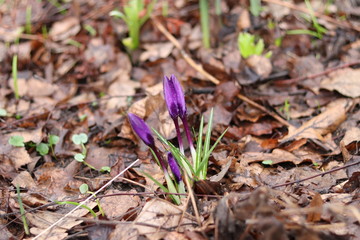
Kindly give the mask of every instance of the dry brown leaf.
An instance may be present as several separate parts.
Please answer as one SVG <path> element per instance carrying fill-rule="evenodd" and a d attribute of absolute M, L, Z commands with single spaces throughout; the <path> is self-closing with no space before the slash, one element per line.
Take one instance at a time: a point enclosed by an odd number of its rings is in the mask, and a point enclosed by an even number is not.
<path fill-rule="evenodd" d="M 49 32 L 49 35 L 54 41 L 58 41 L 65 40 L 70 37 L 75 35 L 79 32 L 81 28 L 79 19 L 75 17 L 69 17 L 59 21 L 55 22 L 52 26 Z"/>
<path fill-rule="evenodd" d="M 321 211 L 323 203 L 323 201 L 320 194 L 319 193 L 315 193 L 312 200 L 309 205 L 309 208 L 313 208 L 315 210 L 311 212 L 307 215 L 307 221 L 310 222 L 317 222 L 321 220 Z"/>
<path fill-rule="evenodd" d="M 247 164 L 257 162 L 261 162 L 267 160 L 272 161 L 272 164 L 276 164 L 286 162 L 291 162 L 297 165 L 304 161 L 291 153 L 281 149 L 274 149 L 272 153 L 249 152 L 247 152 L 241 155 L 240 162 L 242 164 Z"/>
<path fill-rule="evenodd" d="M 63 239 L 68 236 L 67 231 L 83 222 L 82 220 L 77 220 L 76 218 L 84 216 L 88 214 L 88 209 L 80 208 L 75 211 L 65 220 L 59 223 L 59 224 L 46 234 L 42 235 L 37 239 L 46 240 L 59 240 Z M 60 211 L 56 212 L 44 211 L 46 212 L 28 213 L 26 215 L 27 220 L 34 226 L 30 228 L 30 232 L 35 235 L 39 234 L 45 229 L 57 221 L 62 218 L 65 213 L 60 213 Z M 86 206 L 92 209 L 97 206 L 96 202 L 89 202 Z M 70 208 L 67 208 L 67 212 L 68 211 L 75 206 L 71 205 L 70 204 Z"/>
<path fill-rule="evenodd" d="M 144 234 L 148 239 L 153 240 L 157 240 L 162 238 L 166 236 L 167 232 L 161 229 L 161 227 L 168 228 L 177 227 L 179 223 L 182 213 L 182 209 L 165 200 L 159 199 L 154 199 L 149 202 L 147 202 L 139 215 L 134 222 L 138 223 L 142 223 L 149 224 L 153 225 L 153 227 L 141 225 L 137 225 L 135 226 L 138 230 L 140 234 Z"/>
<path fill-rule="evenodd" d="M 23 171 L 19 173 L 12 182 L 12 183 L 15 187 L 18 186 L 22 188 L 29 189 L 34 188 L 36 184 L 32 177 L 31 177 L 30 173 L 26 171 Z"/>
<path fill-rule="evenodd" d="M 124 194 L 124 193 L 128 195 L 117 195 L 113 196 L 105 197 L 100 200 L 100 204 L 104 211 L 107 218 L 111 220 L 112 219 L 121 219 L 126 214 L 129 209 L 134 208 L 138 206 L 140 202 L 140 200 L 139 196 L 133 195 L 131 194 L 136 192 L 137 191 L 133 190 L 127 192 L 116 190 L 117 189 L 113 190 L 112 189 L 105 192 L 105 195 L 111 194 L 115 194 L 119 193 Z"/>
<path fill-rule="evenodd" d="M 279 141 L 282 143 L 294 140 L 305 139 L 309 139 L 318 140 L 326 144 L 326 135 L 336 130 L 339 125 L 346 119 L 346 113 L 353 101 L 346 99 L 340 99 L 336 101 L 329 104 L 324 112 L 304 123 L 301 127 L 297 128 L 290 126 L 289 129 L 289 134 Z M 328 143 L 328 147 L 334 151 L 334 147 L 329 144 Z"/>
<path fill-rule="evenodd" d="M 155 61 L 161 58 L 167 58 L 171 53 L 174 47 L 174 45 L 170 42 L 166 42 L 164 43 L 144 44 L 141 46 L 146 50 L 140 54 L 140 61 L 144 62 L 148 60 L 151 61 Z"/>
<path fill-rule="evenodd" d="M 321 82 L 321 88 L 325 89 L 330 90 L 330 91 L 335 90 L 345 96 L 355 98 L 360 96 L 360 69 L 355 69 L 348 68 L 344 69 L 341 69 L 329 74 L 329 78 L 325 79 Z"/>
<path fill-rule="evenodd" d="M 352 127 L 352 128 L 346 130 L 346 132 L 344 138 L 343 137 L 342 141 L 344 144 L 346 146 L 353 142 L 359 142 L 360 140 L 360 128 L 356 127 Z"/>

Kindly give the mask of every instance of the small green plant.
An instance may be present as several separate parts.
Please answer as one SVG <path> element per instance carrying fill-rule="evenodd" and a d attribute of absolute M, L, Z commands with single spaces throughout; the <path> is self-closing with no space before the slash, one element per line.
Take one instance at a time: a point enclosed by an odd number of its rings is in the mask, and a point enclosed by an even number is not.
<path fill-rule="evenodd" d="M 54 157 L 55 156 L 54 149 L 54 145 L 56 145 L 59 141 L 59 137 L 55 135 L 50 135 L 52 134 L 48 135 L 48 143 L 44 143 L 44 142 L 39 143 L 36 147 L 37 152 L 42 156 L 47 155 L 49 152 L 50 149 L 52 153 Z"/>
<path fill-rule="evenodd" d="M 74 155 L 74 159 L 79 162 L 84 163 L 84 164 L 92 169 L 96 170 L 97 169 L 86 162 L 85 163 L 85 159 L 87 155 L 87 150 L 84 144 L 88 142 L 88 137 L 85 133 L 81 133 L 79 134 L 74 134 L 72 137 L 72 142 L 77 145 L 80 145 L 82 149 L 82 152 Z"/>
<path fill-rule="evenodd" d="M 289 103 L 289 99 L 287 99 L 284 101 L 284 105 L 279 109 L 281 113 L 282 112 L 285 115 L 287 120 L 290 120 L 290 110 L 291 104 Z"/>
<path fill-rule="evenodd" d="M 265 160 L 261 162 L 263 163 L 261 164 L 268 165 L 273 165 L 273 161 L 271 160 Z"/>
<path fill-rule="evenodd" d="M 20 210 L 21 218 L 22 220 L 25 233 L 28 235 L 30 234 L 29 228 L 27 222 L 26 216 L 25 215 L 25 211 L 21 197 L 20 192 L 20 187 L 17 185 L 16 184 L 17 196 Z"/>
<path fill-rule="evenodd" d="M 264 43 L 263 39 L 259 38 L 259 39 L 255 44 L 255 35 L 249 34 L 251 33 L 240 33 L 238 37 L 238 45 L 240 52 L 241 56 L 246 59 L 247 58 L 253 55 L 262 55 L 265 46 Z M 269 52 L 264 55 L 267 57 L 271 57 L 272 52 Z"/>
<path fill-rule="evenodd" d="M 0 117 L 6 117 L 8 114 L 6 110 L 1 108 L 0 109 Z"/>
<path fill-rule="evenodd" d="M 203 44 L 205 48 L 210 48 L 210 37 L 209 18 L 209 5 L 208 0 L 200 0 L 199 2 L 200 14 L 201 22 L 202 36 Z"/>
<path fill-rule="evenodd" d="M 12 62 L 12 74 L 14 89 L 15 98 L 18 100 L 19 98 L 18 81 L 18 76 L 17 72 L 19 71 L 17 71 L 18 57 L 16 53 L 13 57 Z"/>
<path fill-rule="evenodd" d="M 129 31 L 129 37 L 122 40 L 122 43 L 130 50 L 134 50 L 138 48 L 140 41 L 139 34 L 140 36 L 140 30 L 142 26 L 149 18 L 156 0 L 154 0 L 149 4 L 147 5 L 146 9 L 146 13 L 144 16 L 142 13 L 145 9 L 144 0 L 130 0 L 128 4 L 123 8 L 125 12 L 121 12 L 118 10 L 114 10 L 110 12 L 110 16 L 117 17 L 123 19 L 128 27 Z"/>
<path fill-rule="evenodd" d="M 24 137 L 22 136 L 11 136 L 8 141 L 9 144 L 15 147 L 24 147 L 25 145 L 24 141 Z"/>
<path fill-rule="evenodd" d="M 31 34 L 32 28 L 31 22 L 32 12 L 32 6 L 30 5 L 29 4 L 26 8 L 26 18 L 25 31 L 27 34 Z"/>
<path fill-rule="evenodd" d="M 250 11 L 255 17 L 259 16 L 262 10 L 261 1 L 262 0 L 250 0 Z"/>
<path fill-rule="evenodd" d="M 86 25 L 83 25 L 84 29 L 92 36 L 94 36 L 92 37 L 96 36 L 97 32 L 95 28 L 88 24 L 84 24 Z"/>
<path fill-rule="evenodd" d="M 319 24 L 317 19 L 314 13 L 314 11 L 309 1 L 310 0 L 305 0 L 305 3 L 310 12 L 310 17 L 307 16 L 309 15 L 302 15 L 303 18 L 308 21 L 311 22 L 315 30 L 316 31 L 305 29 L 300 29 L 290 30 L 285 33 L 289 34 L 305 34 L 313 36 L 317 38 L 322 39 L 324 34 L 328 33 L 327 32 L 327 29 L 323 27 Z"/>
<path fill-rule="evenodd" d="M 79 189 L 82 195 L 83 194 L 89 194 L 93 195 L 96 200 L 97 205 L 102 216 L 105 216 L 105 214 L 101 206 L 100 207 L 100 202 L 98 198 L 96 196 L 94 192 L 89 191 L 89 188 L 87 184 L 82 184 L 79 188 Z"/>

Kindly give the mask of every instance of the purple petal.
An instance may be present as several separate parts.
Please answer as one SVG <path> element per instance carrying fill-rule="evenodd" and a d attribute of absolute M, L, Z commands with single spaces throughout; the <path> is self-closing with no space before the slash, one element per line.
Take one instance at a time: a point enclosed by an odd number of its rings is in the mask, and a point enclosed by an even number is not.
<path fill-rule="evenodd" d="M 178 117 L 182 118 L 186 116 L 186 107 L 184 94 L 180 84 L 176 77 L 172 74 L 170 77 L 164 76 L 163 85 L 164 91 L 164 95 L 168 110 L 170 115 L 173 119 Z"/>
<path fill-rule="evenodd" d="M 150 129 L 144 121 L 144 120 L 137 116 L 137 115 L 130 113 L 128 113 L 128 117 L 131 125 L 132 127 L 135 132 L 144 143 L 150 147 L 155 146 L 155 142 Z"/>
<path fill-rule="evenodd" d="M 178 182 L 182 181 L 181 172 L 177 162 L 170 151 L 169 153 L 168 151 L 167 156 L 169 165 L 172 172 L 177 182 Z"/>

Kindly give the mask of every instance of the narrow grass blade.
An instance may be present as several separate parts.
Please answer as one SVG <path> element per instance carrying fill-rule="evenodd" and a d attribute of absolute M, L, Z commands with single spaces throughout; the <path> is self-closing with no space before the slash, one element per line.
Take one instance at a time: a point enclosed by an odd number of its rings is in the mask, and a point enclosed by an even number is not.
<path fill-rule="evenodd" d="M 25 214 L 25 210 L 23 205 L 20 193 L 20 189 L 18 185 L 16 185 L 17 195 L 20 211 L 25 233 L 28 235 L 30 234 L 29 229 L 26 218 Z"/>
<path fill-rule="evenodd" d="M 92 209 L 85 205 L 82 205 L 80 203 L 69 201 L 56 201 L 54 202 L 60 205 L 68 204 L 77 206 L 81 205 L 80 207 L 81 207 L 87 210 L 91 213 L 94 218 L 97 218 L 97 215 L 96 214 Z"/>

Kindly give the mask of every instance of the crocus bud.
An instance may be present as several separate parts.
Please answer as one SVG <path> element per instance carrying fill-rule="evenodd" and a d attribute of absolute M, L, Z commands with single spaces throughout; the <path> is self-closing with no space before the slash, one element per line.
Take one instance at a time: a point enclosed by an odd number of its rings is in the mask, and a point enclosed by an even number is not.
<path fill-rule="evenodd" d="M 182 181 L 181 173 L 180 169 L 176 160 L 170 151 L 169 153 L 168 151 L 167 155 L 168 163 L 173 174 L 175 178 L 178 183 L 181 181 Z"/>
<path fill-rule="evenodd" d="M 155 142 L 150 129 L 144 121 L 144 120 L 137 116 L 137 115 L 130 113 L 128 113 L 128 117 L 131 125 L 133 129 L 135 132 L 144 143 L 150 147 L 154 147 L 155 146 Z"/>
<path fill-rule="evenodd" d="M 180 84 L 176 77 L 172 74 L 170 77 L 164 76 L 163 85 L 164 91 L 164 95 L 168 110 L 170 115 L 172 119 L 176 119 L 177 117 L 184 118 L 186 115 L 186 107 L 184 94 Z"/>

